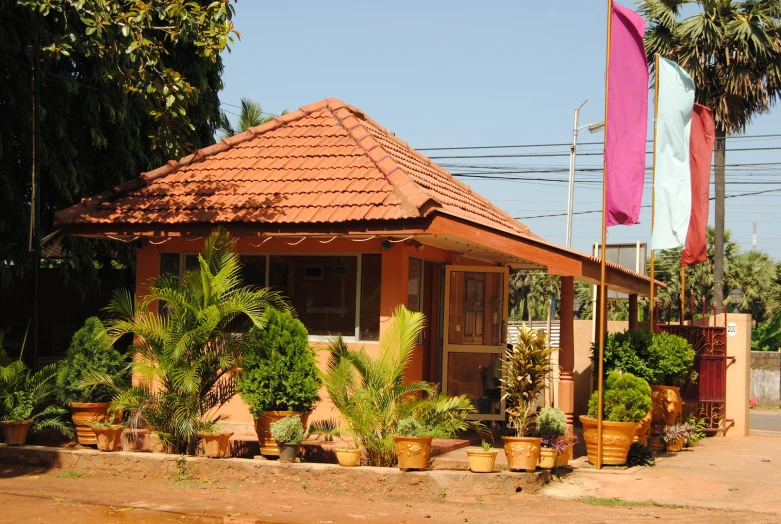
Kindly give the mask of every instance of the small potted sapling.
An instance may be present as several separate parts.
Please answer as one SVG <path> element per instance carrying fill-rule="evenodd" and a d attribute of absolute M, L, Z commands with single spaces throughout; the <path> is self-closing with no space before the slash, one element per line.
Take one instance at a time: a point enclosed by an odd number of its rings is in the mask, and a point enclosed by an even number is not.
<path fill-rule="evenodd" d="M 350 436 L 349 428 L 345 425 L 340 426 L 337 420 L 334 419 L 318 420 L 310 424 L 305 440 L 312 436 L 319 437 L 324 436 L 326 440 L 333 440 L 334 437 L 339 438 L 345 445 L 345 447 L 337 448 L 335 452 L 337 460 L 340 466 L 345 467 L 354 467 L 360 464 L 362 456 L 362 450 L 352 442 L 346 440 L 344 436 Z"/>
<path fill-rule="evenodd" d="M 536 424 L 537 432 L 542 438 L 541 444 L 540 467 L 544 469 L 553 469 L 557 464 L 557 459 L 560 454 L 568 453 L 568 445 L 566 441 L 561 439 L 566 433 L 566 416 L 564 412 L 558 408 L 547 407 L 543 407 L 537 415 Z"/>
<path fill-rule="evenodd" d="M 483 440 L 480 448 L 468 448 L 467 453 L 469 461 L 470 469 L 473 472 L 477 472 L 481 473 L 485 472 L 489 473 L 493 471 L 494 466 L 498 451 L 498 450 L 493 449 L 487 441 Z"/>
<path fill-rule="evenodd" d="M 97 447 L 98 451 L 110 452 L 119 451 L 122 447 L 122 435 L 125 428 L 124 424 L 113 422 L 112 414 L 109 410 L 107 420 L 100 422 L 91 422 L 87 424 L 95 435 Z"/>
<path fill-rule="evenodd" d="M 277 421 L 270 424 L 271 437 L 275 440 L 279 448 L 279 461 L 285 463 L 294 463 L 298 454 L 300 445 L 303 439 L 304 433 L 304 428 L 299 415 L 285 417 Z"/>
<path fill-rule="evenodd" d="M 229 439 L 235 433 L 224 430 L 223 426 L 213 419 L 212 421 L 202 421 L 199 430 L 198 435 L 201 439 L 203 446 L 204 454 L 210 458 L 220 458 L 229 456 Z"/>
<path fill-rule="evenodd" d="M 693 433 L 694 428 L 691 425 L 683 423 L 677 423 L 670 426 L 665 426 L 661 436 L 662 440 L 664 441 L 668 452 L 678 452 L 682 450 L 685 444 L 687 444 Z"/>

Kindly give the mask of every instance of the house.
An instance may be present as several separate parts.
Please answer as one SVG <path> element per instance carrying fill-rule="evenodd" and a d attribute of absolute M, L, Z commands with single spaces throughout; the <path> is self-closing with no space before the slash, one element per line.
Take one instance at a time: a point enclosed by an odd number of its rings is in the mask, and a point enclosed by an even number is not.
<path fill-rule="evenodd" d="M 599 259 L 546 242 L 356 108 L 332 98 L 302 108 L 165 165 L 56 214 L 56 224 L 67 234 L 138 242 L 136 292 L 144 295 L 149 279 L 163 272 L 178 273 L 193 262 L 205 236 L 217 225 L 223 225 L 238 241 L 247 283 L 278 288 L 289 298 L 316 343 L 336 334 L 371 349 L 395 307 L 402 303 L 427 315 L 428 323 L 409 369 L 409 378 L 439 382 L 446 393 L 471 395 L 485 420 L 504 419 L 495 372 L 506 343 L 509 278 L 512 271 L 525 269 L 544 270 L 562 276 L 561 375 L 558 402 L 572 420 L 574 387 L 572 380 L 574 279 L 598 284 L 600 275 Z M 648 278 L 611 264 L 607 269 L 608 287 L 629 294 L 636 311 L 637 297 L 648 291 Z M 238 399 L 230 411 L 236 422 L 245 422 L 249 414 Z"/>

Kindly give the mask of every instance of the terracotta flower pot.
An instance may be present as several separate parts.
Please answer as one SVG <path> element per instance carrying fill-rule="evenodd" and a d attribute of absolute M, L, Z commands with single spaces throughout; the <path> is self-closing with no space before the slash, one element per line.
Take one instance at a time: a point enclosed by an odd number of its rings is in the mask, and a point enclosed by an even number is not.
<path fill-rule="evenodd" d="M 279 445 L 279 462 L 286 463 L 295 463 L 297 457 L 299 452 L 300 444 L 284 443 Z"/>
<path fill-rule="evenodd" d="M 539 464 L 540 468 L 545 469 L 554 469 L 557 465 L 557 459 L 559 454 L 558 450 L 550 448 L 546 448 L 542 447 L 540 451 L 540 457 Z"/>
<path fill-rule="evenodd" d="M 6 445 L 13 446 L 24 445 L 26 441 L 30 428 L 33 423 L 32 419 L 28 421 L 18 422 L 4 421 L 0 422 L 0 428 L 2 428 L 5 438 Z"/>
<path fill-rule="evenodd" d="M 122 435 L 122 447 L 124 451 L 149 451 L 148 447 L 148 443 L 150 431 L 149 429 L 145 428 L 134 429 L 126 428 Z"/>
<path fill-rule="evenodd" d="M 682 451 L 684 444 L 684 437 L 679 438 L 671 441 L 666 442 L 666 450 L 669 452 L 678 452 Z"/>
<path fill-rule="evenodd" d="M 339 465 L 345 467 L 354 467 L 360 464 L 361 456 L 361 449 L 353 449 L 343 448 L 336 450 L 336 454 Z"/>
<path fill-rule="evenodd" d="M 674 425 L 677 421 L 682 412 L 682 407 L 683 403 L 679 387 L 656 385 L 651 387 L 653 421 L 652 419 L 652 425 L 661 427 Z"/>
<path fill-rule="evenodd" d="M 526 437 L 502 437 L 504 444 L 504 448 L 508 463 L 508 470 L 519 470 L 534 471 L 538 465 L 542 438 Z"/>
<path fill-rule="evenodd" d="M 431 449 L 432 437 L 407 437 L 394 435 L 395 447 L 399 468 L 404 471 L 411 470 L 427 470 Z"/>
<path fill-rule="evenodd" d="M 279 455 L 280 449 L 271 435 L 270 424 L 283 418 L 292 416 L 299 415 L 305 429 L 307 426 L 309 412 L 279 411 L 266 411 L 255 420 L 255 427 L 259 443 L 261 455 L 269 455 L 274 456 Z"/>
<path fill-rule="evenodd" d="M 627 455 L 637 429 L 637 422 L 617 422 L 603 421 L 602 450 L 603 448 L 602 463 L 606 465 L 622 465 L 626 463 Z M 595 465 L 598 448 L 598 437 L 597 420 L 584 416 L 579 416 L 580 420 L 583 426 L 583 433 L 589 461 Z"/>
<path fill-rule="evenodd" d="M 230 455 L 228 448 L 229 448 L 229 439 L 234 434 L 233 432 L 213 433 L 209 433 L 199 432 L 198 435 L 202 440 L 205 457 L 214 458 L 222 458 Z"/>
<path fill-rule="evenodd" d="M 109 421 L 108 411 L 110 403 L 107 402 L 103 403 L 73 403 L 69 405 L 72 415 L 72 420 L 76 429 L 78 443 L 82 445 L 97 445 L 97 438 L 95 433 L 89 425 L 91 423 L 104 423 Z M 121 413 L 114 414 L 112 422 L 118 423 L 122 420 Z"/>
<path fill-rule="evenodd" d="M 481 448 L 474 448 L 470 449 L 467 449 L 467 453 L 469 461 L 470 469 L 472 472 L 481 473 L 489 473 L 493 471 L 494 466 L 498 451 L 494 450 L 485 451 Z"/>
<path fill-rule="evenodd" d="M 111 452 L 119 450 L 121 448 L 123 427 L 119 426 L 120 427 L 98 428 L 91 428 L 95 435 L 97 447 L 99 451 Z"/>

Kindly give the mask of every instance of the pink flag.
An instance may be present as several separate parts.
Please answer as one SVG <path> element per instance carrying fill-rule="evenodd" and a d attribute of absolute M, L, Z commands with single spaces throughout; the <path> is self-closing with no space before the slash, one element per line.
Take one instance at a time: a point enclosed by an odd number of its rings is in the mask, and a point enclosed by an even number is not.
<path fill-rule="evenodd" d="M 648 109 L 648 90 L 649 74 L 643 40 L 645 21 L 640 15 L 613 2 L 609 56 L 609 65 L 607 73 L 608 89 L 608 106 L 606 127 L 605 168 L 607 226 L 638 224 L 641 207 L 645 170 Z"/>

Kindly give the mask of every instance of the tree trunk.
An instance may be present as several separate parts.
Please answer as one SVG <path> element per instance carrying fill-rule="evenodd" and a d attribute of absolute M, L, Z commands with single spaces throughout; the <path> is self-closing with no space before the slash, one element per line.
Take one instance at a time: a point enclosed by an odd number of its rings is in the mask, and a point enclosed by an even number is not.
<path fill-rule="evenodd" d="M 723 289 L 724 267 L 725 200 L 725 157 L 726 135 L 725 131 L 717 127 L 716 131 L 715 154 L 715 215 L 714 262 L 714 301 L 715 313 L 721 312 L 723 308 L 724 291 Z"/>

